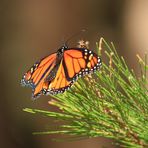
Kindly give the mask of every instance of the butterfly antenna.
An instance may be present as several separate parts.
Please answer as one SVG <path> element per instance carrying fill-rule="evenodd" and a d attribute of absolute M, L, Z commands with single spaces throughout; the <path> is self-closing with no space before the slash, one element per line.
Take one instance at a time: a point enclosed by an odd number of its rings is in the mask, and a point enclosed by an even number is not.
<path fill-rule="evenodd" d="M 78 32 L 74 34 L 65 41 L 65 45 L 67 45 L 67 44 L 73 37 L 77 36 L 82 33 L 88 31 L 85 29 L 83 29 Z"/>

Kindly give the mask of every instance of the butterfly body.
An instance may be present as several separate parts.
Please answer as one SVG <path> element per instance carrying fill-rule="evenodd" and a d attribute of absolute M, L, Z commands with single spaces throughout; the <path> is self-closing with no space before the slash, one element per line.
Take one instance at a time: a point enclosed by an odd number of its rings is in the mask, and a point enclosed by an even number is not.
<path fill-rule="evenodd" d="M 70 88 L 73 83 L 80 77 L 82 76 L 93 72 L 100 68 L 101 64 L 101 59 L 92 51 L 85 48 L 69 48 L 65 45 L 64 45 L 55 53 L 52 54 L 42 59 L 38 62 L 33 65 L 24 75 L 21 81 L 22 85 L 27 86 L 25 85 L 30 86 L 33 90 L 33 96 L 34 98 L 38 96 L 40 94 L 53 94 L 62 93 L 66 90 Z"/>
<path fill-rule="evenodd" d="M 56 58 L 56 62 L 55 66 L 50 72 L 45 80 L 46 81 L 50 81 L 54 79 L 58 70 L 59 66 L 63 56 L 63 52 L 65 47 L 60 48 L 57 52 Z"/>

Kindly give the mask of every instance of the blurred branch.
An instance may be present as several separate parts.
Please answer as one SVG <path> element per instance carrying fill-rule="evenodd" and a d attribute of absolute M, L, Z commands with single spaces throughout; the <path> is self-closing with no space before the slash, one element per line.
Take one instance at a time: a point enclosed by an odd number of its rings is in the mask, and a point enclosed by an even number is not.
<path fill-rule="evenodd" d="M 137 55 L 140 67 L 141 73 L 141 77 L 138 78 L 135 74 L 134 71 L 129 69 L 123 57 L 119 57 L 118 53 L 117 53 L 113 43 L 109 44 L 102 38 L 101 38 L 99 46 L 97 43 L 97 50 L 100 56 L 104 50 L 105 55 L 109 60 L 109 64 L 104 62 L 100 72 L 97 72 L 92 75 L 86 76 L 83 78 L 79 79 L 71 89 L 62 95 L 51 96 L 54 98 L 48 103 L 57 107 L 61 110 L 60 111 L 54 112 L 35 109 L 31 109 L 27 108 L 23 110 L 30 113 L 41 114 L 45 116 L 54 118 L 56 120 L 63 121 L 65 122 L 60 122 L 59 128 L 53 128 L 46 132 L 39 132 L 35 134 L 50 134 L 54 133 L 67 134 L 72 136 L 81 138 L 86 137 L 97 137 L 101 136 L 114 139 L 121 145 L 125 147 L 148 147 L 148 92 L 147 86 L 148 82 L 147 75 L 148 66 L 146 61 L 147 59 L 147 54 L 144 61 L 139 55 Z M 103 51 L 102 48 L 102 43 L 103 45 Z"/>

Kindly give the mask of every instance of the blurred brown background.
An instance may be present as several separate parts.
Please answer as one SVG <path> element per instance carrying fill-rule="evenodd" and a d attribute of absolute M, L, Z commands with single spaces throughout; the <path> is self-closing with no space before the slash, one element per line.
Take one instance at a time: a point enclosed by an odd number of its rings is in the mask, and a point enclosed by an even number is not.
<path fill-rule="evenodd" d="M 89 40 L 91 49 L 95 48 L 95 43 L 102 36 L 109 41 L 113 41 L 115 44 L 119 53 L 125 57 L 130 67 L 138 71 L 137 69 L 136 54 L 139 53 L 142 57 L 146 51 L 148 51 L 148 0 L 76 0 L 4 0 L 0 0 L 0 13 L 1 17 L 0 22 L 0 61 L 1 65 L 0 70 L 0 91 L 1 95 L 0 100 L 0 147 L 3 148 L 71 148 L 77 147 L 86 148 L 99 148 L 104 147 L 109 148 L 114 147 L 111 140 L 100 138 L 94 138 L 72 142 L 54 142 L 50 139 L 56 137 L 56 135 L 43 136 L 33 136 L 31 132 L 42 130 L 47 126 L 50 121 L 51 120 L 40 116 L 34 116 L 30 114 L 23 112 L 22 109 L 27 107 L 43 109 L 49 110 L 50 108 L 47 103 L 49 97 L 41 97 L 35 101 L 30 100 L 31 93 L 30 89 L 20 87 L 20 80 L 24 72 L 37 60 L 54 51 L 62 45 L 65 39 L 66 39 L 74 33 L 84 28 L 88 28 L 88 32 L 72 39 L 68 46 L 76 46 L 76 42 L 81 39 Z"/>

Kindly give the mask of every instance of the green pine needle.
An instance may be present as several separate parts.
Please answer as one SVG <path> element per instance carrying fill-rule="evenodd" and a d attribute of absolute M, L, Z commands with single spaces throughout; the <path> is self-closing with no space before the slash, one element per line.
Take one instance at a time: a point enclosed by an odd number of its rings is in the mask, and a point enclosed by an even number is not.
<path fill-rule="evenodd" d="M 49 103 L 49 104 L 59 108 L 59 111 L 54 112 L 28 108 L 24 109 L 24 111 L 35 114 L 41 114 L 45 116 L 54 118 L 54 119 L 59 121 L 60 125 L 53 127 L 48 131 L 44 132 L 38 132 L 33 134 L 62 134 L 71 135 L 72 138 L 77 138 L 77 140 L 81 138 L 94 137 L 100 137 L 98 136 L 114 139 L 121 145 L 125 147 L 132 147 L 136 148 L 144 147 L 148 147 L 148 84 L 147 73 L 148 69 L 147 60 L 147 56 L 146 54 L 144 60 L 137 54 L 141 74 L 140 78 L 136 76 L 133 70 L 129 69 L 123 57 L 119 57 L 117 52 L 113 44 L 114 43 L 108 44 L 102 37 L 98 46 L 97 42 L 97 53 L 101 56 L 103 50 L 107 58 L 108 58 L 109 64 L 104 62 L 100 71 L 88 76 L 79 79 L 70 90 L 62 94 L 57 95 L 51 97 L 53 98 Z M 103 49 L 102 51 L 102 44 L 104 45 Z"/>

